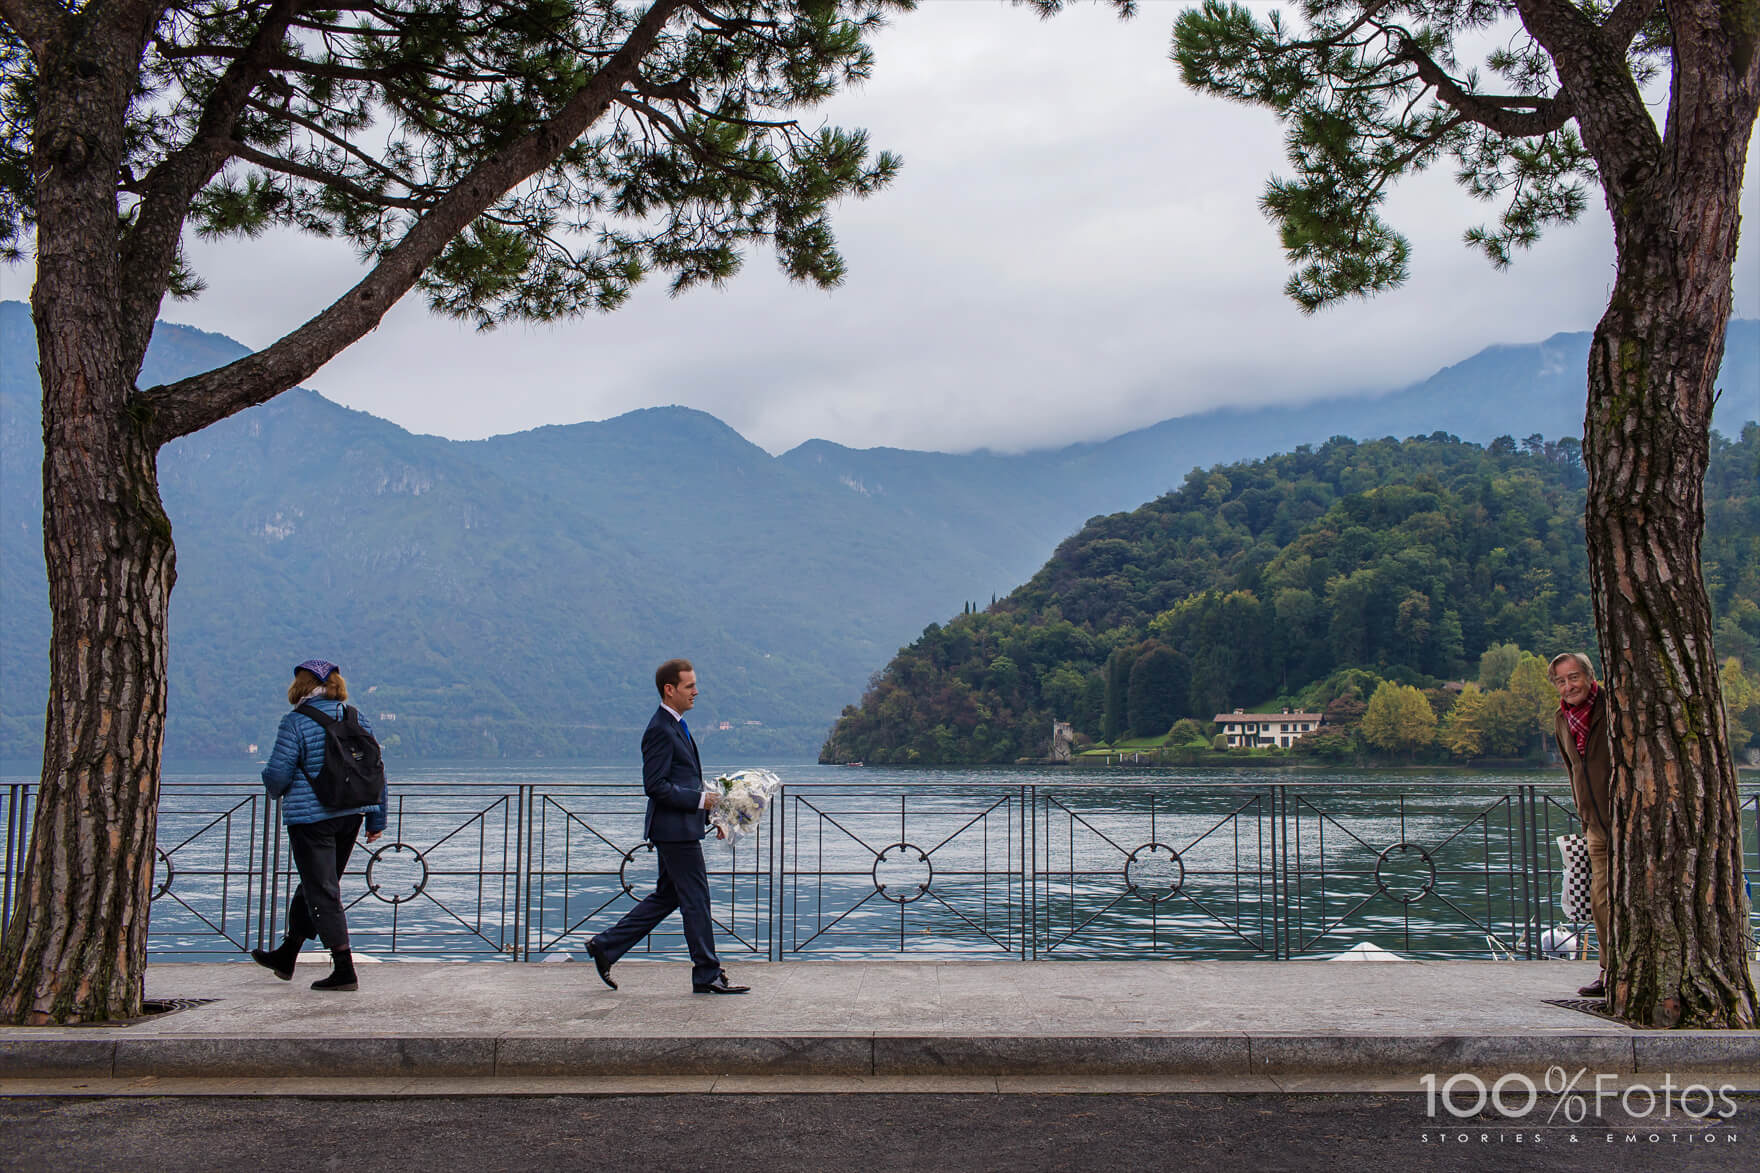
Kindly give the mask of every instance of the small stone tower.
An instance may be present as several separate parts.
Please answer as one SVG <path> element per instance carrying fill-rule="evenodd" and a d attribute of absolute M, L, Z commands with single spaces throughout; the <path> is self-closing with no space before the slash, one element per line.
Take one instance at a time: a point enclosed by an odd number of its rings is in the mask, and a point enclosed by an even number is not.
<path fill-rule="evenodd" d="M 1070 722 L 1054 721 L 1050 755 L 1050 760 L 1054 762 L 1067 763 L 1071 760 L 1073 741 L 1073 728 Z"/>

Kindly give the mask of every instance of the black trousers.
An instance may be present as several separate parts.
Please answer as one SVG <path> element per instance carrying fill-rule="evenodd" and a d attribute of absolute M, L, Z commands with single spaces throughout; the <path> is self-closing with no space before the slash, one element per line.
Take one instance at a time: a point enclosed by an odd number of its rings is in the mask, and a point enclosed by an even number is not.
<path fill-rule="evenodd" d="M 340 882 L 364 819 L 360 813 L 302 824 L 290 824 L 286 828 L 293 857 L 300 879 L 291 897 L 288 913 L 288 936 L 303 942 L 317 936 L 330 951 L 350 950 L 348 930 L 340 892 Z"/>
<path fill-rule="evenodd" d="M 693 963 L 692 976 L 693 983 L 712 983 L 722 970 L 715 950 L 706 866 L 700 841 L 652 843 L 659 867 L 655 891 L 644 898 L 614 926 L 593 938 L 596 948 L 613 963 L 643 939 L 674 910 L 681 911 L 686 942 Z"/>

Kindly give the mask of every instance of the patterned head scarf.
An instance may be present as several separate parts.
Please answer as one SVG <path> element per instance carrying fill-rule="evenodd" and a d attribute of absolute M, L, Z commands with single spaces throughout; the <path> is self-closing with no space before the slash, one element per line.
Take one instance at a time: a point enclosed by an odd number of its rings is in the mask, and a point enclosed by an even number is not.
<path fill-rule="evenodd" d="M 322 683 L 327 681 L 330 675 L 340 670 L 338 665 L 321 659 L 310 659 L 295 666 L 295 671 L 302 669 L 309 671 Z"/>

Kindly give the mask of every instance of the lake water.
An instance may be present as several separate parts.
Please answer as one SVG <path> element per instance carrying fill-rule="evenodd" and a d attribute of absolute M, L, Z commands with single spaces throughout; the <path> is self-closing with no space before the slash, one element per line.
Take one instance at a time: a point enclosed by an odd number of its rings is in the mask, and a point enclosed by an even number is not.
<path fill-rule="evenodd" d="M 1521 772 L 1015 767 L 916 769 L 756 762 L 774 770 L 786 784 L 760 831 L 736 843 L 707 845 L 723 958 L 980 957 L 1040 959 L 1130 957 L 1328 957 L 1365 944 L 1416 957 L 1534 956 L 1568 926 L 1560 908 L 1561 863 L 1553 838 L 1574 829 L 1572 806 L 1560 772 Z M 643 798 L 636 764 L 390 762 L 392 829 L 377 845 L 360 845 L 344 883 L 357 950 L 385 958 L 582 959 L 585 938 L 610 924 L 653 884 L 653 855 L 641 845 Z M 291 879 L 284 838 L 256 780 L 259 763 L 168 763 L 162 800 L 152 950 L 163 959 L 229 958 L 278 935 Z M 34 781 L 35 762 L 0 767 L 8 826 L 18 826 L 18 786 Z M 1744 785 L 1748 867 L 1758 872 L 1755 785 Z M 676 917 L 648 945 L 654 956 L 682 956 Z"/>

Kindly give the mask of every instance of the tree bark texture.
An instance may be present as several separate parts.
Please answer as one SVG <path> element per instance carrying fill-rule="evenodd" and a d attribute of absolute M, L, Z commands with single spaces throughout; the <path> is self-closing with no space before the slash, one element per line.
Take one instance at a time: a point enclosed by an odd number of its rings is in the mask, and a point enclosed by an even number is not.
<path fill-rule="evenodd" d="M 1742 870 L 1740 812 L 1700 558 L 1710 422 L 1729 315 L 1745 154 L 1760 88 L 1752 35 L 1744 42 L 1725 21 L 1734 12 L 1760 13 L 1760 2 L 1671 5 L 1677 58 L 1667 131 L 1655 151 L 1622 149 L 1617 135 L 1585 125 L 1585 137 L 1601 165 L 1616 232 L 1618 263 L 1614 292 L 1591 345 L 1583 454 L 1588 473 L 1586 529 L 1593 602 L 1609 687 L 1613 780 L 1613 940 L 1604 944 L 1613 1011 L 1630 1021 L 1661 1027 L 1754 1028 L 1760 1021 L 1750 964 L 1753 948 Z"/>
<path fill-rule="evenodd" d="M 38 167 L 38 274 L 32 297 L 43 389 L 45 549 L 53 623 L 41 786 L 16 911 L 0 949 L 0 1020 L 30 1023 L 106 1020 L 141 1013 L 166 687 L 166 615 L 175 572 L 171 533 L 156 484 L 156 447 L 132 408 L 131 393 L 143 354 L 130 352 L 120 325 L 115 177 L 122 162 L 122 120 L 133 81 L 139 43 L 128 35 L 84 36 L 72 25 L 61 50 L 39 57 L 45 100 L 33 134 Z"/>
<path fill-rule="evenodd" d="M 27 1023 L 94 1021 L 133 1017 L 141 1013 L 166 696 L 166 615 L 175 572 L 170 527 L 159 500 L 154 453 L 129 416 L 45 404 L 46 432 L 57 435 L 44 464 L 45 544 L 53 619 L 50 652 L 50 682 L 41 783 L 17 909 L 0 952 L 0 1020 Z M 51 340 L 39 332 L 45 375 L 53 363 L 90 358 L 66 337 L 56 340 L 64 354 L 49 359 Z M 60 385 L 77 389 L 95 371 L 86 370 Z"/>

